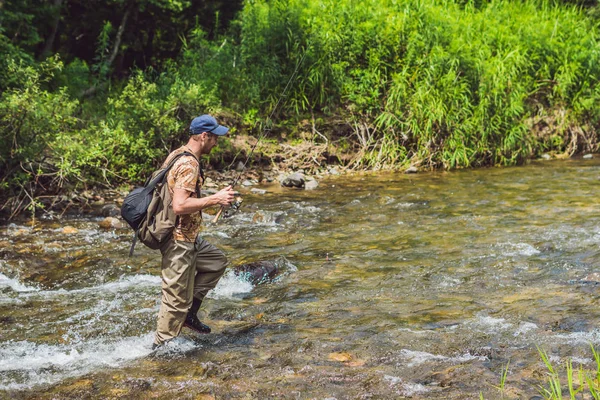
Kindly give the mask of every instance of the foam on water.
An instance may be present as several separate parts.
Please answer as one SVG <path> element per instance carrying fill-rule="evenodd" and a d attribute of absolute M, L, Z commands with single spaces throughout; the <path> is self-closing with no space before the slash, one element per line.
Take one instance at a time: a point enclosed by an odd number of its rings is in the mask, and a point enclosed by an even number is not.
<path fill-rule="evenodd" d="M 28 286 L 23 284 L 17 279 L 10 278 L 1 273 L 0 274 L 0 289 L 5 288 L 9 288 L 18 293 L 35 292 L 41 291 L 36 287 L 32 286 Z"/>
<path fill-rule="evenodd" d="M 402 349 L 400 352 L 401 357 L 406 360 L 406 363 L 402 364 L 408 367 L 413 367 L 425 363 L 433 361 L 438 361 L 456 363 L 462 363 L 474 360 L 478 360 L 482 361 L 487 360 L 487 357 L 481 356 L 475 356 L 468 353 L 459 356 L 449 357 L 418 351 L 414 351 L 406 349 Z"/>
<path fill-rule="evenodd" d="M 161 282 L 161 277 L 147 274 L 140 274 L 138 275 L 121 276 L 120 280 L 105 283 L 100 285 L 77 289 L 67 290 L 62 288 L 55 290 L 38 290 L 33 293 L 23 292 L 22 296 L 27 297 L 41 296 L 47 298 L 65 296 L 76 294 L 95 293 L 116 293 L 125 292 L 142 288 L 153 287 L 159 287 Z"/>
<path fill-rule="evenodd" d="M 591 344 L 598 346 L 600 343 L 600 330 L 596 329 L 591 331 L 585 332 L 575 332 L 567 334 L 558 334 L 554 335 L 554 338 L 564 343 L 573 345 L 578 344 L 588 345 Z"/>
<path fill-rule="evenodd" d="M 536 324 L 528 322 L 522 322 L 514 333 L 513 336 L 517 337 L 525 334 L 531 331 L 534 331 L 538 329 L 538 327 Z"/>
<path fill-rule="evenodd" d="M 497 245 L 501 250 L 501 254 L 506 257 L 525 256 L 531 256 L 539 254 L 541 252 L 531 245 L 526 243 L 500 243 Z"/>
<path fill-rule="evenodd" d="M 239 276 L 236 276 L 232 270 L 228 270 L 224 276 L 219 281 L 216 287 L 206 295 L 210 298 L 218 299 L 229 298 L 234 298 L 242 294 L 250 293 L 253 289 L 253 285 Z"/>
<path fill-rule="evenodd" d="M 500 332 L 508 330 L 514 325 L 505 321 L 507 320 L 500 318 L 496 318 L 485 315 L 478 315 L 476 319 L 469 322 L 466 324 L 482 332 L 492 334 L 500 333 Z"/>
<path fill-rule="evenodd" d="M 421 394 L 431 391 L 427 387 L 421 384 L 416 383 L 412 383 L 408 382 L 410 383 L 404 383 L 402 386 L 401 394 L 404 396 L 411 397 L 416 394 Z"/>
<path fill-rule="evenodd" d="M 0 390 L 21 390 L 40 385 L 54 384 L 65 379 L 84 375 L 99 369 L 119 367 L 130 361 L 146 356 L 152 352 L 151 347 L 153 339 L 153 333 L 148 333 L 141 336 L 114 339 L 100 338 L 78 343 L 50 345 L 24 341 L 15 342 L 11 341 L 0 344 Z"/>

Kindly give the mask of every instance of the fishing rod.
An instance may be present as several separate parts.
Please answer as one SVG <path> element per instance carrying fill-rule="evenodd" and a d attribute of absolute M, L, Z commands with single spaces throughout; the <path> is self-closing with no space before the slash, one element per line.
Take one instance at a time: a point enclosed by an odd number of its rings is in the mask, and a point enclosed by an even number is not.
<path fill-rule="evenodd" d="M 306 54 L 306 49 L 301 58 L 296 65 L 295 69 L 289 79 L 287 83 L 279 97 L 277 102 L 271 111 L 271 112 L 267 118 L 265 127 L 262 131 L 258 139 L 252 147 L 245 161 L 242 166 L 238 175 L 234 180 L 231 185 L 232 188 L 235 187 L 247 165 L 255 149 L 262 138 L 267 136 L 266 132 L 271 130 L 272 118 L 275 112 L 280 104 L 286 93 L 292 81 L 296 75 L 304 59 Z M 226 206 L 222 206 L 212 221 L 212 223 L 216 223 L 219 219 Z"/>

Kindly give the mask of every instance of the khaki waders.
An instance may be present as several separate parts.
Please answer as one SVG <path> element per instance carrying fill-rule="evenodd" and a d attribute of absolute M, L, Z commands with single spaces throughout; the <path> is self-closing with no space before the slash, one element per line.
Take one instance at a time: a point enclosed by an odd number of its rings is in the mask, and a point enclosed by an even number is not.
<path fill-rule="evenodd" d="M 157 329 L 154 342 L 159 345 L 179 335 L 191 305 L 194 298 L 201 300 L 206 296 L 207 292 L 215 287 L 225 270 L 227 263 L 227 259 L 223 252 L 205 240 L 198 236 L 195 242 L 178 241 L 171 238 L 160 248 L 162 255 L 162 296 L 160 310 L 158 316 Z"/>

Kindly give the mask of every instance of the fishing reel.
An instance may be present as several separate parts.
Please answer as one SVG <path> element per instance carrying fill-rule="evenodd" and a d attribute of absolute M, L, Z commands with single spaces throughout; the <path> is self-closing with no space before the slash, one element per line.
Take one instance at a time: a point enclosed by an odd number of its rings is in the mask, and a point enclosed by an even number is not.
<path fill-rule="evenodd" d="M 239 196 L 238 195 L 230 205 L 223 213 L 223 218 L 227 218 L 231 217 L 239 212 L 240 209 L 243 202 L 243 199 Z"/>

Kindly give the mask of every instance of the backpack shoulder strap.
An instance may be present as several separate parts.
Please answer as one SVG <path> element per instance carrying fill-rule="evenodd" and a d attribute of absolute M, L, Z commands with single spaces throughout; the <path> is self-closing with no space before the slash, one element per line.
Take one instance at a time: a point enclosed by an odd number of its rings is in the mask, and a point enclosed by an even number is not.
<path fill-rule="evenodd" d="M 188 152 L 182 152 L 182 153 L 175 155 L 166 167 L 162 169 L 152 178 L 148 181 L 145 187 L 147 193 L 151 192 L 155 188 L 158 183 L 163 181 L 170 170 L 178 159 L 185 155 L 194 155 Z"/>

